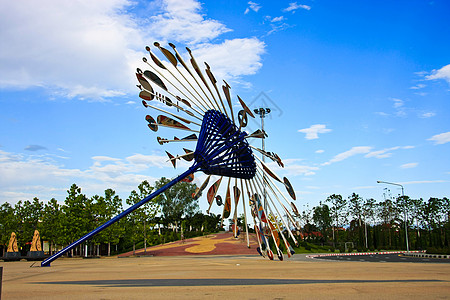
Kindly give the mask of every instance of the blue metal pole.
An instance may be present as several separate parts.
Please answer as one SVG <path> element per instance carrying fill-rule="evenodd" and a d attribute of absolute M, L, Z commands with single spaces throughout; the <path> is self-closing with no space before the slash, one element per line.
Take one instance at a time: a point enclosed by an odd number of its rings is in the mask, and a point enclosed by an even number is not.
<path fill-rule="evenodd" d="M 141 206 L 160 194 L 168 189 L 183 179 L 188 175 L 195 172 L 198 168 L 197 162 L 186 171 L 156 191 L 152 193 L 145 198 L 139 202 L 130 207 L 115 217 L 105 223 L 71 244 L 55 254 L 46 259 L 41 263 L 41 267 L 50 266 L 50 263 L 80 244 L 96 235 L 98 233 L 110 226 L 121 219 Z"/>

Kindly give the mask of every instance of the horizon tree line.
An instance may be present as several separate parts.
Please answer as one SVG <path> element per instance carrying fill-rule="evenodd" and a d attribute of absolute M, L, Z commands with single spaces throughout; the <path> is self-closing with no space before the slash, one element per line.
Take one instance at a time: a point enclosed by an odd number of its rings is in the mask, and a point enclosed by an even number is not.
<path fill-rule="evenodd" d="M 384 200 L 379 202 L 372 198 L 364 199 L 355 192 L 346 198 L 338 194 L 331 195 L 314 207 L 307 206 L 297 217 L 305 241 L 329 246 L 333 249 L 342 248 L 345 243 L 352 242 L 358 250 L 406 249 L 406 234 L 410 250 L 424 250 L 428 248 L 449 248 L 450 226 L 450 200 L 446 198 L 412 199 L 407 196 L 393 197 L 385 194 Z M 0 244 L 5 252 L 12 231 L 16 232 L 19 248 L 26 248 L 32 237 L 35 229 L 39 230 L 42 240 L 48 241 L 50 253 L 62 246 L 68 245 L 123 211 L 123 201 L 128 205 L 133 205 L 152 192 L 167 183 L 169 179 L 163 177 L 152 186 L 145 180 L 124 200 L 119 197 L 113 189 L 106 189 L 103 195 L 95 195 L 89 198 L 81 192 L 81 188 L 74 183 L 69 189 L 62 205 L 54 197 L 45 203 L 37 198 L 18 202 L 13 206 L 5 201 L 0 207 Z M 142 246 L 146 252 L 147 246 L 179 239 L 181 235 L 177 229 L 182 228 L 185 237 L 203 231 L 209 232 L 218 230 L 220 215 L 205 215 L 200 212 L 198 202 L 191 197 L 197 186 L 191 183 L 181 182 L 92 238 L 89 242 L 90 254 L 99 256 L 102 245 L 107 255 L 131 250 L 135 252 L 137 245 Z M 86 255 L 87 251 L 80 246 L 70 255 Z"/>
<path fill-rule="evenodd" d="M 351 242 L 359 249 L 367 250 L 384 249 L 388 250 L 401 249 L 406 249 L 406 237 L 408 237 L 408 245 L 411 250 L 424 250 L 428 248 L 450 249 L 450 201 L 447 197 L 439 198 L 431 197 L 427 200 L 421 199 L 412 199 L 408 196 L 388 197 L 378 203 L 374 198 L 364 199 L 355 192 L 346 198 L 338 194 L 333 194 L 327 197 L 325 201 L 310 209 L 309 207 L 302 212 L 299 220 L 303 223 L 303 227 L 307 237 L 310 231 L 319 231 L 321 234 L 320 238 L 310 238 L 315 242 L 335 248 L 342 247 L 344 243 Z"/>

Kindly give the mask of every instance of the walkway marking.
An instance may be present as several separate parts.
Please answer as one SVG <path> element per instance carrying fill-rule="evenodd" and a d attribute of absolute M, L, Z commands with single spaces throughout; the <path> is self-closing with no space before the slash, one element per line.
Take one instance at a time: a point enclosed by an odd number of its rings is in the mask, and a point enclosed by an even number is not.
<path fill-rule="evenodd" d="M 220 239 L 216 239 L 217 235 L 215 235 L 210 238 L 206 239 L 196 240 L 195 243 L 196 245 L 193 246 L 185 249 L 186 252 L 195 253 L 201 253 L 210 252 L 216 249 L 216 244 L 223 243 L 240 244 L 240 242 L 233 237 L 231 237 Z"/>

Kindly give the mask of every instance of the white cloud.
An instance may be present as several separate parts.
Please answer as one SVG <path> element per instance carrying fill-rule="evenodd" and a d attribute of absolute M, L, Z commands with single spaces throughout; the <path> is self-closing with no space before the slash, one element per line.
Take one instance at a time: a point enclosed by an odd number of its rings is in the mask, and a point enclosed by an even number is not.
<path fill-rule="evenodd" d="M 375 151 L 373 151 L 365 155 L 366 158 L 375 157 L 379 159 L 383 158 L 387 158 L 392 156 L 392 153 L 389 153 L 386 151 L 395 150 L 391 148 L 392 149 L 387 149 Z"/>
<path fill-rule="evenodd" d="M 433 70 L 431 75 L 426 76 L 425 78 L 428 80 L 437 80 L 442 79 L 446 81 L 450 84 L 450 64 L 447 65 L 438 70 Z"/>
<path fill-rule="evenodd" d="M 322 124 L 315 124 L 308 128 L 298 130 L 298 132 L 301 132 L 306 134 L 305 138 L 309 140 L 314 139 L 318 139 L 318 134 L 320 133 L 324 133 L 331 132 L 332 130 L 326 128 L 326 125 Z"/>
<path fill-rule="evenodd" d="M 166 156 L 148 155 L 138 154 L 134 154 L 134 155 L 127 157 L 126 160 L 131 163 L 137 166 L 139 166 L 143 165 L 149 167 L 154 167 L 163 168 L 168 166 L 168 163 L 166 162 L 168 158 Z"/>
<path fill-rule="evenodd" d="M 391 102 L 392 100 L 394 102 L 393 106 L 395 110 L 396 110 L 395 115 L 399 117 L 403 117 L 406 116 L 406 109 L 404 106 L 404 101 L 400 99 L 396 98 L 391 98 Z"/>
<path fill-rule="evenodd" d="M 392 128 L 384 128 L 382 129 L 383 133 L 388 134 L 389 134 L 394 131 L 396 130 Z"/>
<path fill-rule="evenodd" d="M 394 108 L 398 108 L 403 106 L 404 105 L 404 101 L 400 99 L 394 98 L 392 98 L 392 100 L 394 103 Z"/>
<path fill-rule="evenodd" d="M 262 66 L 261 59 L 261 55 L 265 53 L 265 43 L 256 38 L 244 38 L 242 39 L 225 40 L 222 44 L 201 44 L 192 49 L 194 55 L 198 63 L 205 61 L 210 65 L 215 77 L 219 81 L 220 78 L 229 79 L 229 78 L 233 79 L 240 76 L 255 74 Z"/>
<path fill-rule="evenodd" d="M 245 14 L 249 13 L 250 11 L 251 10 L 255 12 L 258 12 L 261 7 L 261 5 L 257 3 L 250 1 L 248 2 L 249 6 L 248 9 L 247 7 L 244 13 Z"/>
<path fill-rule="evenodd" d="M 270 20 L 272 22 L 279 22 L 284 20 L 285 19 L 284 16 L 278 16 L 280 17 L 275 17 Z"/>
<path fill-rule="evenodd" d="M 389 116 L 389 114 L 384 112 L 375 112 L 375 114 L 380 116 L 385 117 Z"/>
<path fill-rule="evenodd" d="M 4 29 L 0 31 L 0 39 L 2 43 L 0 50 L 0 88 L 10 88 L 25 89 L 37 86 L 57 96 L 102 101 L 136 92 L 134 72 L 142 63 L 141 57 L 146 55 L 144 47 L 155 40 L 186 44 L 200 51 L 204 49 L 220 50 L 220 54 L 209 53 L 223 72 L 231 77 L 255 73 L 261 66 L 261 56 L 264 52 L 265 44 L 256 38 L 230 40 L 218 45 L 211 44 L 214 39 L 231 30 L 218 20 L 206 18 L 202 11 L 200 2 L 192 0 L 165 0 L 153 2 L 152 7 L 145 19 L 132 13 L 135 3 L 130 0 L 102 0 L 94 1 L 86 0 L 74 1 L 66 0 L 58 1 L 57 5 L 51 0 L 33 1 L 0 1 L 0 27 Z M 213 61 L 209 60 L 210 65 L 213 66 Z"/>
<path fill-rule="evenodd" d="M 77 169 L 66 169 L 61 166 L 45 160 L 41 157 L 37 157 L 32 155 L 24 155 L 5 152 L 0 150 L 0 197 L 3 201 L 7 201 L 11 203 L 15 203 L 19 200 L 26 200 L 24 199 L 9 199 L 12 195 L 24 193 L 33 186 L 38 186 L 43 187 L 48 186 L 48 182 L 51 182 L 52 188 L 48 188 L 49 190 L 60 184 L 67 181 L 68 178 L 82 176 L 83 172 Z M 28 198 L 31 199 L 37 195 L 33 195 Z"/>
<path fill-rule="evenodd" d="M 426 85 L 424 84 L 418 84 L 415 86 L 410 87 L 410 89 L 415 89 L 416 90 L 421 89 L 426 87 Z"/>
<path fill-rule="evenodd" d="M 226 26 L 218 21 L 210 19 L 205 19 L 203 14 L 201 14 L 201 6 L 200 2 L 193 0 L 166 0 L 162 2 L 163 12 L 150 18 L 151 22 L 146 29 L 156 35 L 156 37 L 165 40 L 194 44 L 210 41 L 222 34 L 231 31 Z"/>
<path fill-rule="evenodd" d="M 40 156 L 17 154 L 6 152 L 0 150 L 0 199 L 11 203 L 36 197 L 42 200 L 48 200 L 54 197 L 62 202 L 66 191 L 73 182 L 83 188 L 83 192 L 89 195 L 100 194 L 107 188 L 113 188 L 124 198 L 144 180 L 148 180 L 152 183 L 157 179 L 147 174 L 149 170 L 156 167 L 172 169 L 172 165 L 167 160 L 166 156 L 136 154 L 122 159 L 105 156 L 94 156 L 92 165 L 86 169 L 71 169 L 44 157 Z"/>
<path fill-rule="evenodd" d="M 422 118 L 428 118 L 433 117 L 437 114 L 433 112 L 425 112 L 427 113 L 423 113 L 419 114 L 419 117 Z"/>
<path fill-rule="evenodd" d="M 374 157 L 379 159 L 384 158 L 391 157 L 392 155 L 392 153 L 391 152 L 396 150 L 403 149 L 409 149 L 416 148 L 413 146 L 394 146 L 396 147 L 386 148 L 381 150 L 373 151 L 372 151 L 365 155 L 366 158 L 369 158 Z"/>
<path fill-rule="evenodd" d="M 120 161 L 120 159 L 110 157 L 106 156 L 95 156 L 91 158 L 93 159 L 93 160 L 97 162 L 110 161 Z"/>
<path fill-rule="evenodd" d="M 450 132 L 447 132 L 443 133 L 435 135 L 428 139 L 426 139 L 432 141 L 436 144 L 444 144 L 450 142 Z"/>
<path fill-rule="evenodd" d="M 407 163 L 400 166 L 400 168 L 405 169 L 414 168 L 418 166 L 418 165 L 417 161 L 416 163 Z"/>
<path fill-rule="evenodd" d="M 422 180 L 420 181 L 415 181 L 403 182 L 399 183 L 405 185 L 414 184 L 421 184 L 438 183 L 446 183 L 450 181 L 446 180 Z"/>
<path fill-rule="evenodd" d="M 320 169 L 317 167 L 302 165 L 288 164 L 290 165 L 285 165 L 285 170 L 288 171 L 288 175 L 295 175 L 293 176 L 300 175 L 309 176 L 317 174 L 314 172 Z"/>
<path fill-rule="evenodd" d="M 283 22 L 281 23 L 277 21 L 271 21 L 271 25 L 270 23 L 272 29 L 266 33 L 267 36 L 279 31 L 285 30 L 286 29 L 291 27 L 293 26 Z"/>
<path fill-rule="evenodd" d="M 318 149 L 320 150 L 315 151 L 315 153 L 319 153 L 318 154 L 326 152 L 322 149 Z"/>
<path fill-rule="evenodd" d="M 319 167 L 312 166 L 308 166 L 303 164 L 299 164 L 299 162 L 303 160 L 299 159 L 283 159 L 283 164 L 284 162 L 285 167 L 281 169 L 282 171 L 287 172 L 287 175 L 295 176 L 302 175 L 307 176 L 316 175 L 315 171 L 319 170 Z M 278 165 L 274 162 L 270 162 L 266 164 L 273 170 L 279 169 Z"/>
<path fill-rule="evenodd" d="M 282 10 L 285 12 L 289 12 L 292 11 L 294 13 L 297 9 L 301 9 L 310 10 L 311 8 L 310 6 L 301 4 L 297 4 L 297 2 L 292 2 L 294 3 L 290 3 L 288 7 Z"/>
<path fill-rule="evenodd" d="M 39 145 L 29 145 L 25 147 L 24 150 L 31 151 L 47 150 L 47 148 L 43 146 Z"/>
<path fill-rule="evenodd" d="M 133 67 L 139 60 L 139 56 L 134 49 L 142 46 L 143 40 L 138 28 L 131 16 L 122 13 L 131 3 L 125 0 L 75 1 L 60 1 L 56 4 L 50 0 L 37 1 L 0 1 L 0 27 L 5 29 L 0 32 L 2 43 L 0 50 L 0 87 L 24 88 L 36 86 L 50 89 L 57 93 L 62 93 L 68 97 L 79 96 L 93 98 L 109 97 L 123 94 L 131 88 Z"/>
<path fill-rule="evenodd" d="M 358 147 L 353 147 L 349 150 L 341 153 L 337 155 L 329 161 L 322 164 L 323 165 L 329 165 L 333 163 L 341 161 L 351 157 L 355 155 L 369 153 L 372 148 L 373 147 L 365 146 L 356 146 Z"/>
<path fill-rule="evenodd" d="M 102 88 L 97 86 L 93 87 L 88 87 L 78 84 L 70 87 L 62 85 L 61 88 L 68 90 L 65 92 L 58 91 L 56 94 L 60 94 L 69 98 L 73 98 L 77 97 L 83 100 L 89 99 L 90 100 L 105 101 L 105 98 L 110 98 L 114 97 L 123 96 L 126 94 L 125 91 L 120 91 Z"/>
<path fill-rule="evenodd" d="M 417 71 L 419 72 L 414 72 L 414 74 L 418 76 L 423 77 L 429 73 L 426 71 Z"/>

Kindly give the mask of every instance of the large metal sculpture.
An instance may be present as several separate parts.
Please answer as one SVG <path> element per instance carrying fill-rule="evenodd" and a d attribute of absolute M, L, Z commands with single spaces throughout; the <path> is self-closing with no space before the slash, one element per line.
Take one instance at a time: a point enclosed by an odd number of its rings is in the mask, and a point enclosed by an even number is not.
<path fill-rule="evenodd" d="M 50 266 L 51 262 L 90 238 L 181 181 L 192 181 L 195 172 L 201 171 L 209 175 L 192 197 L 199 198 L 208 185 L 211 175 L 221 176 L 208 190 L 207 197 L 209 205 L 208 214 L 215 200 L 218 206 L 222 205 L 222 198 L 217 193 L 223 177 L 228 177 L 222 217 L 222 221 L 230 216 L 232 203 L 231 198 L 231 183 L 235 207 L 233 218 L 236 225 L 238 200 L 242 198 L 245 221 L 247 225 L 245 199 L 249 201 L 259 245 L 258 252 L 272 260 L 274 256 L 268 241 L 273 241 L 279 259 L 283 261 L 283 254 L 279 247 L 281 239 L 289 257 L 295 253 L 284 234 L 287 233 L 297 245 L 297 242 L 288 223 L 295 227 L 296 222 L 285 204 L 298 214 L 295 204 L 289 201 L 276 185 L 275 180 L 285 186 L 289 195 L 295 200 L 294 190 L 287 178 L 280 179 L 263 161 L 254 155 L 252 149 L 273 160 L 280 166 L 284 166 L 278 155 L 249 145 L 247 138 L 266 138 L 266 133 L 260 130 L 248 134 L 242 130 L 248 124 L 248 117 L 255 117 L 241 98 L 237 96 L 241 108 L 237 114 L 237 122 L 234 114 L 229 85 L 224 81 L 221 94 L 209 65 L 205 62 L 208 82 L 192 54 L 191 50 L 187 48 L 193 70 L 187 65 L 173 44 L 168 44 L 173 48 L 174 54 L 158 43 L 154 43 L 170 63 L 166 65 L 147 47 L 152 63 L 144 56 L 143 61 L 152 69 L 144 71 L 137 69 L 136 75 L 139 82 L 140 97 L 144 106 L 162 112 L 167 115 L 159 115 L 156 120 L 148 114 L 146 118 L 149 128 L 156 132 L 160 126 L 190 132 L 192 133 L 184 138 L 171 139 L 156 137 L 159 144 L 179 142 L 183 143 L 196 142 L 195 152 L 184 148 L 185 154 L 174 156 L 166 151 L 172 164 L 175 168 L 177 160 L 182 159 L 193 162 L 192 166 L 164 186 L 104 224 L 42 262 L 40 266 Z M 156 100 L 164 104 L 173 112 L 162 109 L 160 104 L 151 105 L 147 102 Z M 283 218 L 280 210 L 287 216 L 288 221 Z M 245 226 L 247 237 L 247 245 L 249 245 L 247 226 Z M 197 126 L 193 130 L 188 126 Z"/>

